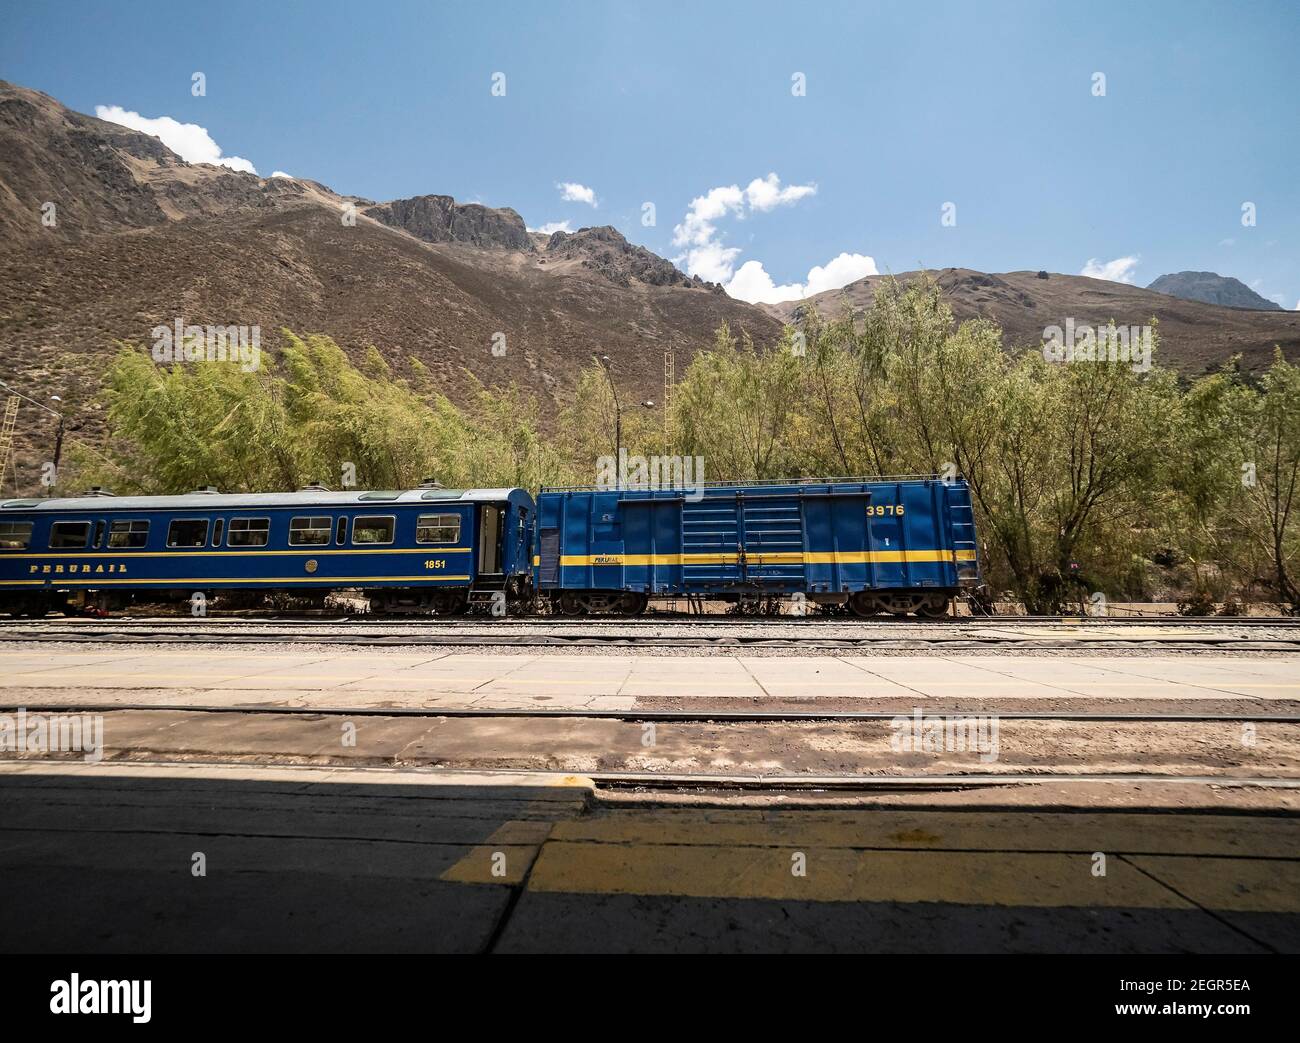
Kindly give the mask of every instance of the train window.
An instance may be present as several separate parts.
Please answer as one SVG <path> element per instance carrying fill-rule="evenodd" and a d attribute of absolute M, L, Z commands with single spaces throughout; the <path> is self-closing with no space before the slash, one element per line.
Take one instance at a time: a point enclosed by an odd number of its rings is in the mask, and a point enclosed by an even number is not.
<path fill-rule="evenodd" d="M 266 546 L 269 539 L 269 518 L 235 518 L 230 520 L 227 541 L 227 546 Z"/>
<path fill-rule="evenodd" d="M 354 519 L 353 526 L 352 541 L 353 545 L 364 544 L 392 544 L 394 534 L 395 518 L 391 516 L 359 516 Z"/>
<path fill-rule="evenodd" d="M 175 548 L 201 547 L 207 544 L 208 519 L 176 519 L 171 522 L 168 531 L 167 546 Z"/>
<path fill-rule="evenodd" d="M 33 523 L 29 522 L 0 522 L 0 549 L 27 549 L 30 545 Z"/>
<path fill-rule="evenodd" d="M 95 522 L 94 536 L 92 543 L 92 547 L 99 548 L 102 542 L 106 525 L 102 519 Z"/>
<path fill-rule="evenodd" d="M 89 540 L 90 522 L 55 522 L 52 526 L 49 544 L 50 548 L 68 548 L 81 549 L 87 546 Z"/>
<path fill-rule="evenodd" d="M 212 545 L 218 548 L 221 544 L 223 531 L 225 523 L 225 519 L 219 518 L 214 522 L 214 527 Z"/>
<path fill-rule="evenodd" d="M 321 517 L 295 517 L 290 520 L 288 543 L 292 546 L 303 545 L 325 545 L 329 543 L 332 522 L 329 516 Z"/>
<path fill-rule="evenodd" d="M 336 545 L 342 545 L 345 543 L 347 534 L 348 520 L 346 516 L 340 516 L 337 521 L 336 532 Z"/>
<path fill-rule="evenodd" d="M 460 540 L 461 518 L 460 514 L 433 514 L 418 516 L 416 526 L 416 543 L 421 544 L 455 544 Z"/>
<path fill-rule="evenodd" d="M 114 520 L 110 526 L 108 544 L 108 548 L 141 548 L 146 546 L 150 524 L 148 520 Z"/>

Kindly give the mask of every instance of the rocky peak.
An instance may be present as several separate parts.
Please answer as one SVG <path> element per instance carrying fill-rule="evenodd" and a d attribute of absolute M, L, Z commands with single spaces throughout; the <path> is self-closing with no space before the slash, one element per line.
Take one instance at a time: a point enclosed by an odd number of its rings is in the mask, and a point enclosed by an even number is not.
<path fill-rule="evenodd" d="M 638 245 L 632 244 L 613 226 L 595 226 L 581 229 L 572 233 L 557 231 L 544 241 L 547 260 L 576 261 L 583 267 L 600 273 L 616 285 L 627 287 L 635 281 L 648 285 L 706 289 L 723 293 L 721 287 L 687 275 L 667 260 Z"/>
<path fill-rule="evenodd" d="M 472 203 L 462 204 L 445 195 L 423 195 L 411 198 L 395 200 L 368 208 L 362 213 L 383 223 L 403 230 L 427 242 L 438 243 L 455 242 L 533 252 L 535 247 L 519 214 L 508 208 L 495 209 Z"/>
<path fill-rule="evenodd" d="M 1222 276 L 1212 272 L 1185 271 L 1161 276 L 1149 285 L 1148 289 L 1182 299 L 1198 301 L 1230 307 L 1264 310 L 1284 310 L 1275 302 L 1263 297 L 1235 278 Z"/>

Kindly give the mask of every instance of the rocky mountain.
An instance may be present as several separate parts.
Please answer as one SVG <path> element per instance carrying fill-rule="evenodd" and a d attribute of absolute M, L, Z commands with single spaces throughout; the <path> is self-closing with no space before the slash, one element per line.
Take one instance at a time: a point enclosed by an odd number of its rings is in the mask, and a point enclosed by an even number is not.
<path fill-rule="evenodd" d="M 771 315 L 694 279 L 607 227 L 545 236 L 529 233 L 517 213 L 432 195 L 382 202 L 340 194 L 307 179 L 269 178 L 181 160 L 156 138 L 71 111 L 44 94 L 0 82 L 0 377 L 40 400 L 58 393 L 90 441 L 102 430 L 91 402 L 118 339 L 147 344 L 154 325 L 174 323 L 260 325 L 265 349 L 274 346 L 279 328 L 326 333 L 357 356 L 373 343 L 399 373 L 418 357 L 455 398 L 468 386 L 465 369 L 487 384 L 520 383 L 553 405 L 563 402 L 594 351 L 610 356 L 617 378 L 639 398 L 659 400 L 664 348 L 676 349 L 679 370 L 724 321 L 768 344 L 780 336 L 781 323 Z M 506 355 L 491 352 L 497 334 L 505 334 Z M 41 220 L 52 202 L 54 224 Z"/>
<path fill-rule="evenodd" d="M 1267 365 L 1277 344 L 1289 358 L 1300 357 L 1300 313 L 1252 311 L 1182 299 L 1135 286 L 1080 276 L 1028 271 L 991 274 L 955 267 L 928 272 L 937 282 L 959 321 L 976 317 L 987 317 L 1003 326 L 1005 345 L 1023 347 L 1041 344 L 1045 328 L 1054 325 L 1064 327 L 1066 318 L 1073 318 L 1076 325 L 1146 325 L 1154 318 L 1159 320 L 1159 361 L 1192 375 L 1217 368 L 1230 356 L 1240 354 L 1247 369 Z M 827 318 L 840 315 L 845 307 L 858 312 L 870 306 L 876 288 L 888 277 L 878 274 L 801 301 L 765 306 L 774 318 L 797 324 L 812 306 Z M 896 277 L 904 283 L 916 278 L 920 272 L 906 272 Z"/>
<path fill-rule="evenodd" d="M 698 276 L 689 277 L 670 262 L 639 246 L 630 243 L 611 225 L 582 229 L 574 233 L 556 231 L 546 238 L 542 248 L 551 271 L 584 269 L 599 273 L 617 285 L 628 287 L 638 283 L 649 286 L 671 287 L 676 286 L 692 289 L 705 289 L 715 294 L 726 295 L 719 284 L 703 282 Z"/>
<path fill-rule="evenodd" d="M 385 224 L 405 231 L 428 243 L 460 243 L 533 252 L 534 245 L 521 217 L 512 209 L 495 209 L 476 204 L 459 204 L 449 195 L 427 195 L 406 199 L 400 199 L 365 209 L 364 214 Z"/>
<path fill-rule="evenodd" d="M 1227 307 L 1282 311 L 1279 304 L 1260 295 L 1235 278 L 1222 276 L 1211 272 L 1185 271 L 1161 276 L 1146 287 L 1154 291 L 1187 300 L 1193 300 Z"/>

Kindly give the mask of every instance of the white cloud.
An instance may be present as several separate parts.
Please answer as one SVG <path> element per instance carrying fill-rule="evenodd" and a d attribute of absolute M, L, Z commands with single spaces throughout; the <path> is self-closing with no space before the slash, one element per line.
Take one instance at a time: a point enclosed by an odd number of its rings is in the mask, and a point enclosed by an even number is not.
<path fill-rule="evenodd" d="M 565 182 L 556 184 L 561 191 L 561 199 L 565 201 L 582 202 L 594 208 L 598 206 L 594 190 L 579 183 Z"/>
<path fill-rule="evenodd" d="M 1094 258 L 1087 262 L 1079 274 L 1084 276 L 1122 283 L 1132 284 L 1136 266 L 1140 259 L 1138 255 L 1119 258 L 1104 262 Z"/>
<path fill-rule="evenodd" d="M 271 178 L 279 178 L 294 179 L 293 176 L 285 172 L 276 170 L 278 171 L 272 171 Z"/>
<path fill-rule="evenodd" d="M 754 179 L 745 190 L 746 199 L 753 210 L 763 212 L 769 211 L 780 205 L 789 205 L 816 193 L 816 185 L 794 185 L 781 188 L 778 176 L 773 172 L 763 179 Z"/>
<path fill-rule="evenodd" d="M 730 296 L 752 303 L 774 303 L 799 299 L 804 296 L 802 284 L 797 283 L 778 286 L 766 271 L 762 263 L 754 259 L 744 263 L 726 285 L 726 291 Z"/>
<path fill-rule="evenodd" d="M 704 246 L 713 240 L 717 234 L 715 222 L 730 213 L 737 216 L 743 216 L 744 206 L 744 195 L 737 185 L 714 188 L 704 195 L 693 199 L 682 223 L 674 228 L 674 246 Z"/>
<path fill-rule="evenodd" d="M 733 276 L 735 259 L 742 251 L 738 248 L 727 248 L 718 243 L 710 243 L 690 250 L 687 255 L 688 274 L 695 275 L 708 282 L 727 283 Z"/>
<path fill-rule="evenodd" d="M 805 298 L 829 290 L 838 289 L 867 276 L 879 274 L 873 258 L 867 255 L 842 253 L 823 266 L 815 266 L 809 271 L 806 282 L 776 285 L 760 261 L 746 261 L 725 288 L 730 296 L 752 303 L 775 303 Z"/>
<path fill-rule="evenodd" d="M 735 275 L 734 262 L 742 250 L 723 245 L 717 223 L 728 216 L 743 220 L 748 214 L 766 212 L 782 205 L 791 205 L 816 192 L 816 185 L 794 185 L 782 187 L 778 175 L 771 172 L 767 177 L 754 179 L 742 190 L 738 185 L 718 186 L 692 200 L 683 221 L 674 228 L 673 245 L 684 249 L 684 253 L 673 261 L 684 264 L 688 274 L 713 282 L 730 283 Z M 761 287 L 766 276 L 750 270 L 741 286 Z"/>
<path fill-rule="evenodd" d="M 205 163 L 225 166 L 234 170 L 257 174 L 251 161 L 235 156 L 222 156 L 222 150 L 211 137 L 206 129 L 196 124 L 181 123 L 168 116 L 149 118 L 115 105 L 110 106 L 96 105 L 95 112 L 97 117 L 159 138 L 164 144 L 188 163 Z"/>
<path fill-rule="evenodd" d="M 557 231 L 562 231 L 568 233 L 573 231 L 569 220 L 557 221 L 547 223 L 538 228 L 528 228 L 528 232 L 538 233 L 546 235 L 550 235 Z"/>

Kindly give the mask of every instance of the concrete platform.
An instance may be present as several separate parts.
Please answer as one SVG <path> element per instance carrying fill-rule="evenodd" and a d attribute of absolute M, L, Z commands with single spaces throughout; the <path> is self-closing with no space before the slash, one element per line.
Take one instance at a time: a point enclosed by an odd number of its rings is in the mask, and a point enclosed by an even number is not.
<path fill-rule="evenodd" d="M 537 655 L 331 651 L 320 654 L 226 650 L 200 652 L 78 647 L 65 650 L 0 650 L 0 701 L 8 705 L 100 703 L 207 705 L 529 707 L 617 709 L 707 701 L 725 705 L 810 701 L 888 708 L 944 703 L 982 706 L 993 702 L 1043 708 L 1086 703 L 1113 707 L 1136 702 L 1196 706 L 1238 707 L 1256 703 L 1300 706 L 1300 657 L 1192 656 L 873 656 L 853 655 L 788 658 L 735 656 Z"/>
<path fill-rule="evenodd" d="M 608 803 L 580 776 L 185 765 L 100 765 L 0 762 L 0 949 L 11 952 L 617 951 L 1300 952 L 1300 818 L 1240 810 L 1089 811 L 1057 807 L 958 809 L 929 805 L 918 795 L 906 807 L 792 808 L 766 806 L 628 807 Z"/>

